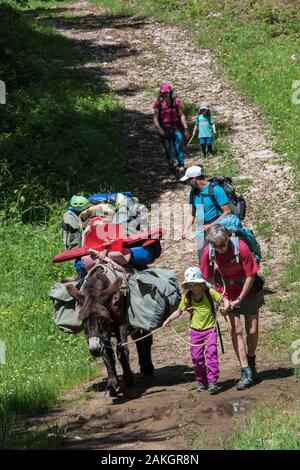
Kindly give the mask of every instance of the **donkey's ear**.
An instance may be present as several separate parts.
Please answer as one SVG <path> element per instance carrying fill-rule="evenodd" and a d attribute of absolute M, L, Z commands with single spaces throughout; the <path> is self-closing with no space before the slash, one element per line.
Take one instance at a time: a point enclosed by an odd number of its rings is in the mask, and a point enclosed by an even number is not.
<path fill-rule="evenodd" d="M 120 278 L 116 279 L 112 284 L 110 284 L 108 288 L 104 290 L 101 294 L 101 296 L 109 296 L 117 292 L 119 289 L 122 283 L 122 279 Z"/>
<path fill-rule="evenodd" d="M 85 300 L 85 295 L 79 292 L 79 291 L 74 285 L 70 284 L 66 284 L 66 289 L 70 295 L 74 298 L 79 305 L 82 306 Z"/>

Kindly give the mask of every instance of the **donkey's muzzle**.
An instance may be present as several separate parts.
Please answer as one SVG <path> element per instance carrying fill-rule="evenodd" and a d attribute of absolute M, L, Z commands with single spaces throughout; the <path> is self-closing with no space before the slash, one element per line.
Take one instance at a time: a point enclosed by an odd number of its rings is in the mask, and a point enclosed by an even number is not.
<path fill-rule="evenodd" d="M 90 337 L 88 340 L 89 347 L 89 351 L 94 357 L 98 357 L 104 354 L 104 345 L 102 341 L 101 341 L 99 337 Z"/>

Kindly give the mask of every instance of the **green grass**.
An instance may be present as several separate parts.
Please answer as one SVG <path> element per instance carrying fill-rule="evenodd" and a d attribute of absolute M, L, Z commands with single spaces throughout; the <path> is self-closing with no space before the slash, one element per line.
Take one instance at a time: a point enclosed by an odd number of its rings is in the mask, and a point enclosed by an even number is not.
<path fill-rule="evenodd" d="M 299 417 L 299 402 L 290 410 L 285 410 L 278 407 L 265 407 L 257 408 L 251 416 L 244 418 L 242 423 L 237 431 L 228 439 L 224 440 L 221 444 L 221 448 L 228 450 L 300 450 Z"/>
<path fill-rule="evenodd" d="M 22 13 L 0 4 L 0 27 L 2 32 L 0 40 L 1 59 L 0 76 L 6 83 L 7 103 L 0 106 L 0 197 L 2 218 L 18 218 L 23 221 L 47 221 L 52 204 L 79 192 L 90 193 L 111 190 L 124 190 L 128 188 L 128 175 L 130 166 L 121 144 L 120 122 L 125 119 L 123 106 L 114 94 L 110 92 L 105 82 L 89 72 L 86 64 L 95 59 L 74 46 L 74 42 L 57 34 L 50 28 L 36 21 L 34 17 L 52 18 L 55 12 L 47 8 L 51 5 L 62 7 L 63 3 L 35 2 L 35 8 L 27 9 Z M 63 21 L 71 21 L 67 12 Z M 98 61 L 97 66 L 100 73 L 102 69 Z M 108 183 L 107 174 L 111 177 Z"/>
<path fill-rule="evenodd" d="M 61 240 L 57 222 L 59 212 L 52 213 L 52 219 L 48 226 L 16 224 L 8 224 L 0 228 L 1 243 L 0 250 L 1 262 L 0 279 L 2 288 L 0 295 L 0 337 L 6 346 L 6 363 L 0 365 L 0 380 L 1 384 L 0 397 L 1 406 L 0 411 L 0 441 L 6 445 L 9 440 L 11 426 L 18 421 L 18 417 L 53 404 L 58 396 L 66 389 L 75 384 L 99 373 L 90 358 L 83 333 L 76 335 L 68 335 L 57 330 L 52 319 L 53 310 L 48 294 L 51 284 L 73 270 L 71 266 L 65 263 L 56 265 L 51 261 L 54 254 L 62 250 Z"/>
<path fill-rule="evenodd" d="M 37 413 L 54 403 L 63 392 L 75 384 L 100 374 L 89 354 L 84 335 L 67 335 L 56 328 L 52 319 L 53 308 L 47 295 L 53 282 L 74 271 L 71 264 L 52 264 L 52 256 L 63 250 L 59 223 L 70 194 L 128 190 L 130 163 L 122 144 L 123 135 L 120 131 L 120 122 L 125 119 L 123 105 L 111 92 L 103 80 L 90 75 L 84 66 L 90 59 L 70 41 L 37 22 L 34 17 L 52 18 L 58 13 L 48 7 L 65 8 L 64 2 L 34 2 L 22 11 L 0 3 L 1 53 L 0 78 L 5 81 L 7 90 L 7 103 L 0 106 L 0 199 L 1 203 L 0 218 L 1 255 L 0 276 L 1 287 L 0 300 L 0 339 L 6 346 L 6 362 L 0 365 L 0 448 L 49 448 L 59 441 L 63 433 L 59 430 L 51 437 L 43 430 L 23 435 L 15 434 L 15 429 L 22 425 L 24 416 Z M 64 21 L 71 21 L 70 12 L 66 11 Z"/>

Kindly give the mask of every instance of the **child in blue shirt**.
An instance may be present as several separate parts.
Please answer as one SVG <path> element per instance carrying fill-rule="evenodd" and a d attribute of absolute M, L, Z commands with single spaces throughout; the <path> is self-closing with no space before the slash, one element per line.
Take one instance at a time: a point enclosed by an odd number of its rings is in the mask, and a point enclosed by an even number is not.
<path fill-rule="evenodd" d="M 208 157 L 213 157 L 213 151 L 212 146 L 213 138 L 213 134 L 216 134 L 216 130 L 214 120 L 211 115 L 210 110 L 210 105 L 206 102 L 200 103 L 199 111 L 193 131 L 192 137 L 194 137 L 198 129 L 199 144 L 204 157 L 206 157 L 206 147 L 208 151 Z"/>

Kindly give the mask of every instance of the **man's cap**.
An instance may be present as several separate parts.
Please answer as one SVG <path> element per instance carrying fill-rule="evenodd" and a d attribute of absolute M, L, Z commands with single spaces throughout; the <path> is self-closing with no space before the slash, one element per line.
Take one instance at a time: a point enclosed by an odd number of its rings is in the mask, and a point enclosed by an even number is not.
<path fill-rule="evenodd" d="M 191 178 L 195 178 L 199 177 L 204 174 L 203 173 L 202 168 L 199 166 L 192 166 L 188 168 L 187 169 L 184 176 L 180 178 L 180 181 L 186 181 Z"/>
<path fill-rule="evenodd" d="M 160 93 L 169 93 L 171 90 L 171 85 L 167 83 L 162 83 L 160 86 Z"/>

